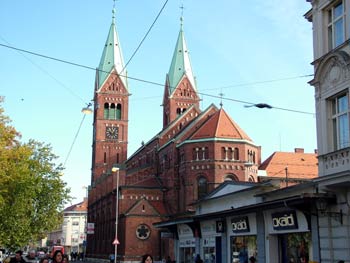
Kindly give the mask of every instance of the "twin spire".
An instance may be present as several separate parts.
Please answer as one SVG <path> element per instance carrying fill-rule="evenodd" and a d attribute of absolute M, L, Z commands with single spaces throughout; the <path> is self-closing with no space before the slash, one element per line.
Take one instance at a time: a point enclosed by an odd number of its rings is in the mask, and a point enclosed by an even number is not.
<path fill-rule="evenodd" d="M 103 51 L 98 69 L 98 89 L 101 87 L 110 74 L 114 70 L 116 74 L 118 74 L 126 89 L 128 89 L 127 76 L 126 70 L 124 68 L 124 62 L 120 43 L 116 28 L 115 21 L 115 8 L 113 8 L 112 13 L 112 23 L 110 27 L 107 39 Z"/>
<path fill-rule="evenodd" d="M 125 71 L 123 57 L 115 22 L 115 8 L 112 9 L 112 23 L 110 27 L 107 39 L 103 51 L 98 69 L 98 89 L 100 88 L 113 70 L 115 70 L 115 73 L 120 74 L 120 78 L 126 89 L 128 89 L 127 76 L 126 69 Z M 171 95 L 184 76 L 186 76 L 190 82 L 194 90 L 197 91 L 195 79 L 192 69 L 189 53 L 185 39 L 183 29 L 183 17 L 181 16 L 180 30 L 168 74 L 169 88 L 169 95 Z"/>
<path fill-rule="evenodd" d="M 171 65 L 168 73 L 169 89 L 169 95 L 171 95 L 183 77 L 186 76 L 190 82 L 194 90 L 197 91 L 195 79 L 192 69 L 189 53 L 185 39 L 183 29 L 183 17 L 181 17 L 180 20 L 181 21 L 180 30 L 175 48 L 172 59 Z"/>

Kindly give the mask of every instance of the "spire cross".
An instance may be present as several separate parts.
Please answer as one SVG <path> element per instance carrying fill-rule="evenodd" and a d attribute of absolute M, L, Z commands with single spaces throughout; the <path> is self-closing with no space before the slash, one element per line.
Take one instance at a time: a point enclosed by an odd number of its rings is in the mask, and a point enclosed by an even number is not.
<path fill-rule="evenodd" d="M 222 109 L 223 104 L 222 99 L 224 95 L 221 91 L 219 94 L 220 98 L 220 105 Z"/>
<path fill-rule="evenodd" d="M 183 18 L 184 8 L 185 10 L 183 3 L 182 4 L 179 8 L 181 9 L 181 15 L 180 19 L 181 23 L 181 28 L 183 25 Z"/>
<path fill-rule="evenodd" d="M 115 21 L 115 15 L 116 11 L 115 8 L 116 0 L 113 0 L 113 4 L 112 15 L 112 19 L 114 23 Z"/>

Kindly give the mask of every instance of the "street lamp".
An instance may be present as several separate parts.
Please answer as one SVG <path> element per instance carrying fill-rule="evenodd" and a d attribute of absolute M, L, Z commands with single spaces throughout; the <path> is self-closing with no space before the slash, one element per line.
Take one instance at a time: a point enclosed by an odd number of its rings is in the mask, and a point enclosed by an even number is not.
<path fill-rule="evenodd" d="M 116 202 L 115 227 L 115 238 L 113 244 L 115 245 L 114 262 L 115 263 L 117 262 L 117 247 L 119 242 L 118 239 L 118 222 L 119 208 L 118 204 L 119 194 L 119 167 L 114 167 L 116 166 L 112 167 L 112 173 L 117 173 L 116 190 Z"/>

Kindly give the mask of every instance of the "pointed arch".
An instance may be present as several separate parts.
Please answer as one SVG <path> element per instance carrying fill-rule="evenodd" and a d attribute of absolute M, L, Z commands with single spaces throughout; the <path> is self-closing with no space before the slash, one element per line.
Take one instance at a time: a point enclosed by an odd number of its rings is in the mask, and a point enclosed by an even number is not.
<path fill-rule="evenodd" d="M 104 119 L 108 119 L 109 113 L 109 105 L 110 104 L 106 103 L 104 105 Z"/>
<path fill-rule="evenodd" d="M 109 119 L 114 120 L 116 115 L 116 107 L 114 103 L 113 102 L 110 106 L 109 113 Z"/>
<path fill-rule="evenodd" d="M 198 177 L 197 182 L 197 191 L 198 199 L 200 199 L 207 195 L 208 191 L 208 183 L 206 177 L 205 177 L 202 175 Z"/>
<path fill-rule="evenodd" d="M 116 109 L 116 118 L 117 120 L 121 120 L 122 116 L 122 105 L 119 103 L 118 102 Z"/>

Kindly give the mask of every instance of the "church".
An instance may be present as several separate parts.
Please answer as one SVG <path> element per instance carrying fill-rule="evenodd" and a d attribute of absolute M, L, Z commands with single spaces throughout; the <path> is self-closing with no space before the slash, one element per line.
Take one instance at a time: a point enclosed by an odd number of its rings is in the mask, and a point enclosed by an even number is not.
<path fill-rule="evenodd" d="M 154 224 L 161 222 L 178 221 L 194 214 L 193 204 L 205 196 L 225 181 L 247 182 L 252 183 L 258 180 L 258 168 L 261 163 L 261 149 L 239 126 L 222 107 L 212 104 L 204 109 L 200 109 L 200 99 L 183 29 L 182 19 L 169 70 L 165 77 L 162 106 L 163 114 L 163 128 L 133 153 L 127 153 L 128 140 L 137 139 L 128 137 L 128 116 L 130 91 L 128 85 L 127 73 L 124 67 L 123 56 L 113 15 L 112 21 L 95 77 L 91 184 L 88 197 L 88 222 L 94 225 L 93 234 L 89 234 L 87 240 L 86 257 L 107 259 L 116 250 L 117 260 L 121 262 L 140 262 L 141 256 L 146 253 L 153 255 L 155 261 L 169 256 L 173 259 L 174 243 L 178 231 L 170 227 L 166 229 L 156 228 Z M 191 228 L 195 234 L 199 234 L 198 226 L 194 224 Z"/>

